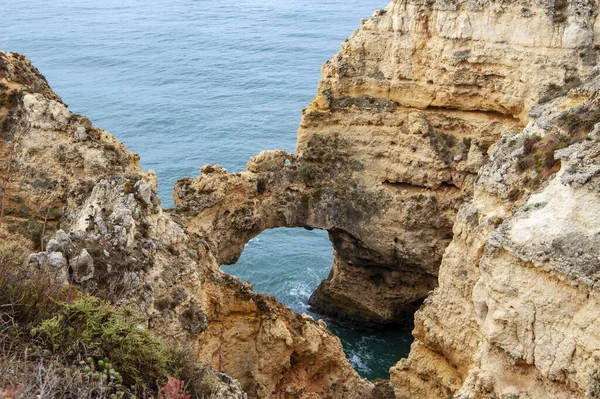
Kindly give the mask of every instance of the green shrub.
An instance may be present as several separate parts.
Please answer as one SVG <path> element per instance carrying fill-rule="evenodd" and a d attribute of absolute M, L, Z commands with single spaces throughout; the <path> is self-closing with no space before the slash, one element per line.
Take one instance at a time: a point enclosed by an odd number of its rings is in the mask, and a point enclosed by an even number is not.
<path fill-rule="evenodd" d="M 46 379 L 43 383 L 52 389 L 45 394 L 55 397 L 87 397 L 76 395 L 89 394 L 93 397 L 108 397 L 111 392 L 130 399 L 135 392 L 156 394 L 157 387 L 164 385 L 170 376 L 187 382 L 186 389 L 195 399 L 211 393 L 219 387 L 219 380 L 211 370 L 197 358 L 194 348 L 186 346 L 173 347 L 147 330 L 138 326 L 131 312 L 126 309 L 114 307 L 111 303 L 77 291 L 71 286 L 64 286 L 43 270 L 24 263 L 27 253 L 18 243 L 2 243 L 0 247 L 0 398 L 7 383 L 14 389 L 20 384 L 24 385 L 23 397 L 34 397 L 39 394 L 40 375 Z M 7 367 L 19 373 L 9 375 Z"/>
<path fill-rule="evenodd" d="M 303 164 L 298 170 L 298 176 L 304 180 L 312 180 L 316 177 L 317 171 L 315 167 L 311 165 L 305 164 Z"/>
<path fill-rule="evenodd" d="M 44 347 L 54 352 L 59 352 L 73 356 L 80 353 L 81 348 L 85 348 L 86 354 L 94 358 L 108 358 L 123 377 L 125 383 L 143 388 L 154 386 L 155 381 L 163 381 L 168 375 L 166 349 L 162 343 L 151 335 L 146 329 L 138 328 L 133 321 L 125 311 L 115 309 L 111 304 L 94 297 L 83 295 L 70 303 L 63 303 L 59 314 L 42 322 L 31 330 L 32 336 L 40 339 Z"/>

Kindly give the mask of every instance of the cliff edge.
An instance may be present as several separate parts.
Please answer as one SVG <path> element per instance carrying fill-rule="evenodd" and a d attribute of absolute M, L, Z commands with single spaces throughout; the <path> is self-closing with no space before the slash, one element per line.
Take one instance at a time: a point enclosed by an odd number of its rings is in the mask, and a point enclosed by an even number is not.
<path fill-rule="evenodd" d="M 343 44 L 340 52 L 324 65 L 317 95 L 304 111 L 295 155 L 269 150 L 251 159 L 244 173 L 230 174 L 218 166 L 204 166 L 199 177 L 178 181 L 173 194 L 178 213 L 189 230 L 213 239 L 206 240 L 221 263 L 235 263 L 247 241 L 265 229 L 282 226 L 327 229 L 335 252 L 332 272 L 311 297 L 312 309 L 362 326 L 401 323 L 415 312 L 415 340 L 409 356 L 390 370 L 397 397 L 578 397 L 597 390 L 596 351 L 597 334 L 593 319 L 598 310 L 594 297 L 598 252 L 596 217 L 581 208 L 594 209 L 595 194 L 581 194 L 594 188 L 592 159 L 598 113 L 596 100 L 598 42 L 596 2 L 431 2 L 393 1 L 367 21 Z"/>
<path fill-rule="evenodd" d="M 30 61 L 19 54 L 0 52 L 0 152 L 1 188 L 0 235 L 2 243 L 13 242 L 33 252 L 25 262 L 26 269 L 47 273 L 56 282 L 103 299 L 120 308 L 130 309 L 140 328 L 150 330 L 172 343 L 186 343 L 204 362 L 214 367 L 211 398 L 322 397 L 361 398 L 370 396 L 374 385 L 361 379 L 346 360 L 339 339 L 329 332 L 323 323 L 294 313 L 271 297 L 253 292 L 251 286 L 222 272 L 204 237 L 187 232 L 176 218 L 164 212 L 156 192 L 157 181 L 154 172 L 143 173 L 139 165 L 139 156 L 130 152 L 111 135 L 93 126 L 85 117 L 71 113 Z"/>
<path fill-rule="evenodd" d="M 249 160 L 246 171 L 232 175 L 218 165 L 203 165 L 200 176 L 178 180 L 173 193 L 176 209 L 166 212 L 160 206 L 154 173 L 140 170 L 138 157 L 82 116 L 72 114 L 23 56 L 0 52 L 0 165 L 3 169 L 0 235 L 34 249 L 27 266 L 49 270 L 57 280 L 120 305 L 132 305 L 140 324 L 169 339 L 189 342 L 204 362 L 238 380 L 222 377 L 222 393 L 260 398 L 379 398 L 392 396 L 388 384 L 362 381 L 346 360 L 339 341 L 322 323 L 294 313 L 270 297 L 254 293 L 248 285 L 221 272 L 219 264 L 236 262 L 249 239 L 274 226 L 327 229 L 334 249 L 332 272 L 310 299 L 314 310 L 364 327 L 400 323 L 415 317 L 411 353 L 389 370 L 396 398 L 574 398 L 600 395 L 598 364 L 600 349 L 598 286 L 600 255 L 598 206 L 600 135 L 597 4 L 593 1 L 533 2 L 394 1 L 371 17 L 343 44 L 340 53 L 324 65 L 317 95 L 303 112 L 296 154 L 268 150 Z"/>

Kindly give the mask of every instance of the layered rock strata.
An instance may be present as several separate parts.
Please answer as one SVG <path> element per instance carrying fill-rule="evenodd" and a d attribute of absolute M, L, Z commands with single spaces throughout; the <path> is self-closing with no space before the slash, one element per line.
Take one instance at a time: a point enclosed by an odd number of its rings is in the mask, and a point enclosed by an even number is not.
<path fill-rule="evenodd" d="M 414 398 L 454 397 L 462 398 L 512 397 L 535 398 L 578 398 L 599 394 L 597 370 L 600 336 L 598 293 L 600 250 L 598 208 L 600 201 L 598 186 L 600 136 L 599 77 L 546 104 L 533 107 L 530 112 L 531 121 L 521 134 L 504 136 L 477 179 L 473 200 L 461 207 L 454 228 L 454 239 L 445 252 L 440 271 L 440 285 L 415 317 L 414 343 L 409 356 L 390 370 L 397 397 Z"/>
<path fill-rule="evenodd" d="M 329 231 L 335 255 L 331 274 L 312 297 L 313 307 L 362 324 L 383 324 L 401 321 L 427 298 L 415 317 L 414 342 L 410 355 L 391 368 L 391 381 L 397 398 L 486 398 L 490 397 L 571 398 L 600 394 L 597 279 L 600 260 L 598 205 L 600 136 L 598 100 L 596 2 L 429 2 L 392 1 L 351 36 L 334 59 L 325 64 L 317 96 L 303 112 L 296 155 L 274 150 L 262 153 L 248 162 L 247 171 L 234 175 L 215 165 L 203 166 L 200 177 L 181 179 L 174 189 L 175 211 L 162 211 L 153 174 L 141 172 L 137 157 L 81 116 L 71 114 L 24 57 L 0 52 L 0 106 L 2 186 L 2 236 L 40 238 L 46 249 L 29 257 L 29 266 L 49 268 L 57 278 L 113 301 L 137 306 L 140 323 L 168 337 L 191 342 L 206 362 L 238 379 L 240 385 L 221 374 L 220 395 L 260 397 L 302 397 L 367 398 L 390 394 L 388 385 L 371 385 L 358 377 L 344 357 L 339 341 L 321 324 L 293 312 L 219 270 L 219 263 L 235 263 L 247 241 L 269 227 L 319 228 Z"/>
<path fill-rule="evenodd" d="M 173 197 L 189 231 L 220 239 L 209 242 L 221 263 L 235 262 L 247 240 L 267 228 L 300 226 L 329 230 L 335 256 L 332 273 L 311 298 L 315 308 L 365 323 L 398 321 L 435 285 L 440 261 L 439 284 L 415 317 L 414 343 L 409 356 L 390 370 L 397 398 L 574 397 L 600 394 L 597 366 L 598 342 L 596 287 L 599 259 L 596 174 L 598 106 L 596 72 L 598 36 L 596 2 L 429 2 L 392 1 L 351 36 L 334 59 L 325 64 L 318 94 L 304 112 L 295 155 L 267 151 L 249 162 L 247 171 L 232 176 L 217 166 L 204 167 L 199 178 L 179 181 Z"/>
<path fill-rule="evenodd" d="M 370 397 L 374 386 L 361 379 L 347 361 L 338 338 L 332 335 L 321 322 L 295 314 L 271 297 L 254 293 L 250 286 L 222 272 L 209 246 L 203 237 L 187 233 L 177 220 L 163 211 L 156 193 L 156 178 L 153 172 L 143 173 L 137 157 L 109 134 L 95 127 L 84 117 L 71 113 L 27 59 L 17 54 L 0 52 L 0 150 L 1 190 L 0 240 L 20 241 L 35 251 L 27 260 L 29 267 L 47 269 L 57 280 L 111 301 L 117 305 L 130 305 L 141 325 L 174 342 L 188 343 L 213 370 L 213 398 L 313 398 L 317 397 L 352 398 Z"/>
<path fill-rule="evenodd" d="M 594 2 L 563 3 L 515 2 L 431 2 L 395 1 L 369 19 L 342 46 L 342 50 L 324 65 L 317 96 L 303 112 L 295 156 L 272 151 L 258 155 L 241 174 L 228 175 L 220 166 L 203 167 L 200 177 L 178 181 L 174 195 L 177 210 L 188 230 L 206 237 L 221 263 L 235 263 L 248 239 L 271 227 L 302 227 L 328 230 L 335 253 L 331 274 L 310 298 L 313 309 L 365 325 L 403 322 L 436 285 L 443 252 L 452 239 L 452 227 L 460 204 L 471 198 L 475 176 L 487 158 L 489 148 L 505 133 L 521 131 L 528 119 L 527 110 L 538 101 L 549 101 L 588 76 L 597 61 Z"/>

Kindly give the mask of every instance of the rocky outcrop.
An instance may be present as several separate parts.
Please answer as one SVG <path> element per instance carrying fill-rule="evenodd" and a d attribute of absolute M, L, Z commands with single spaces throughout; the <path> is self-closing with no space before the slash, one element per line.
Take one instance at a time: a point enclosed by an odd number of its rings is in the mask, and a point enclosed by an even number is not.
<path fill-rule="evenodd" d="M 188 230 L 206 236 L 220 263 L 235 263 L 248 240 L 265 229 L 284 226 L 326 229 L 329 233 L 335 254 L 331 274 L 310 298 L 314 310 L 364 324 L 402 323 L 436 285 L 442 255 L 452 238 L 452 228 L 459 205 L 471 198 L 476 174 L 486 160 L 490 146 L 506 133 L 520 131 L 528 120 L 527 111 L 533 104 L 559 96 L 589 75 L 596 62 L 594 22 L 597 14 L 595 3 L 433 2 L 392 1 L 386 8 L 376 13 L 342 45 L 342 51 L 324 65 L 317 96 L 303 112 L 295 156 L 273 151 L 261 154 L 249 163 L 247 171 L 231 176 L 218 166 L 205 167 L 198 178 L 181 180 L 175 187 L 174 200 Z"/>
<path fill-rule="evenodd" d="M 318 95 L 305 110 L 298 136 L 297 153 L 300 158 L 327 165 L 326 169 L 335 170 L 331 163 L 349 171 L 358 163 L 364 167 L 351 173 L 345 184 L 377 192 L 376 198 L 391 198 L 369 206 L 377 219 L 359 232 L 352 228 L 345 228 L 355 240 L 378 255 L 358 260 L 337 256 L 331 274 L 313 296 L 312 302 L 323 311 L 375 297 L 376 307 L 388 322 L 407 302 L 403 293 L 418 290 L 417 295 L 411 295 L 412 303 L 424 298 L 435 280 L 442 255 L 452 236 L 452 227 L 459 204 L 471 196 L 475 175 L 487 157 L 489 147 L 504 134 L 521 129 L 526 122 L 528 109 L 539 100 L 547 101 L 588 76 L 597 61 L 594 39 L 595 3 L 552 4 L 504 2 L 431 2 L 393 1 L 386 8 L 378 12 L 343 44 L 340 53 L 324 65 Z M 322 157 L 322 141 L 332 139 L 353 144 L 334 151 L 337 156 Z M 371 282 L 374 269 L 383 270 L 376 289 Z M 359 280 L 370 282 L 356 285 Z"/>
<path fill-rule="evenodd" d="M 202 236 L 187 233 L 179 222 L 180 218 L 163 212 L 156 194 L 156 177 L 153 172 L 143 173 L 138 163 L 138 156 L 128 151 L 109 134 L 92 126 L 84 117 L 72 114 L 28 60 L 17 54 L 0 52 L 0 114 L 3 119 L 0 146 L 1 193 L 0 240 L 20 241 L 35 251 L 27 260 L 28 267 L 45 269 L 60 281 L 108 300 L 119 306 L 128 305 L 141 326 L 175 342 L 185 342 L 198 352 L 200 358 L 215 369 L 211 384 L 213 398 L 312 398 L 316 397 L 355 398 L 370 397 L 373 385 L 359 377 L 345 358 L 339 339 L 327 331 L 323 323 L 295 314 L 272 298 L 252 292 L 251 287 L 222 272 L 210 247 Z"/>
<path fill-rule="evenodd" d="M 483 168 L 477 181 L 473 200 L 461 207 L 454 229 L 454 239 L 445 253 L 440 271 L 440 285 L 416 314 L 415 341 L 408 359 L 401 361 L 390 370 L 397 397 L 424 398 L 453 396 L 463 398 L 507 397 L 548 398 L 578 398 L 598 393 L 597 356 L 600 340 L 598 294 L 600 243 L 597 234 L 600 228 L 596 210 L 599 204 L 597 155 L 600 150 L 600 110 L 597 99 L 600 80 L 595 78 L 565 96 L 531 110 L 531 121 L 521 134 L 504 136 L 490 160 Z"/>
<path fill-rule="evenodd" d="M 416 314 L 412 353 L 390 370 L 396 396 L 409 398 L 456 397 L 577 397 L 598 393 L 597 351 L 598 347 L 596 288 L 598 259 L 596 170 L 597 138 L 594 124 L 600 121 L 597 100 L 597 81 L 588 79 L 597 73 L 598 11 L 596 2 L 430 2 L 395 1 L 377 13 L 345 42 L 340 53 L 324 65 L 318 95 L 304 111 L 295 155 L 265 152 L 249 163 L 248 170 L 231 176 L 217 166 L 205 167 L 198 178 L 179 181 L 173 195 L 186 229 L 206 236 L 220 263 L 235 262 L 247 240 L 265 229 L 283 226 L 325 229 L 329 232 L 335 255 L 332 271 L 310 300 L 317 310 L 364 323 L 398 322 L 426 297 L 425 304 Z"/>
<path fill-rule="evenodd" d="M 59 96 L 53 93 L 46 81 L 24 56 L 3 53 L 0 57 L 0 131 L 2 142 L 0 149 L 1 187 L 3 196 L 1 216 L 11 216 L 3 219 L 7 232 L 19 232 L 26 236 L 38 236 L 36 249 L 41 249 L 39 239 L 44 221 L 51 228 L 58 222 L 66 207 L 81 205 L 99 178 L 107 178 L 114 174 L 138 176 L 142 174 L 137 155 L 126 150 L 124 146 L 104 131 L 93 127 L 87 118 L 69 112 Z"/>
<path fill-rule="evenodd" d="M 174 190 L 175 211 L 162 211 L 153 174 L 140 171 L 136 156 L 80 116 L 73 116 L 26 59 L 0 52 L 2 152 L 2 235 L 42 237 L 61 227 L 42 251 L 29 256 L 30 267 L 48 267 L 56 278 L 117 302 L 136 306 L 141 324 L 171 338 L 193 342 L 202 360 L 236 378 L 250 397 L 353 398 L 392 396 L 403 398 L 477 398 L 500 397 L 565 398 L 600 395 L 600 374 L 596 367 L 600 346 L 598 287 L 600 256 L 598 206 L 600 136 L 597 67 L 597 4 L 593 2 L 418 2 L 394 0 L 351 36 L 334 59 L 325 64 L 317 96 L 303 112 L 296 154 L 268 150 L 252 158 L 243 173 L 231 174 L 217 165 L 202 166 L 200 177 L 180 179 Z M 270 227 L 302 227 L 328 230 L 334 251 L 333 271 L 311 298 L 313 308 L 363 325 L 401 322 L 415 311 L 414 343 L 410 355 L 391 368 L 391 385 L 362 381 L 345 359 L 339 341 L 319 322 L 293 313 L 272 298 L 252 292 L 251 287 L 223 273 L 218 265 L 236 262 L 248 240 Z M 223 390 L 242 396 L 236 383 L 223 377 Z"/>
<path fill-rule="evenodd" d="M 370 269 L 357 269 L 355 273 L 346 273 L 345 288 L 353 292 L 356 300 L 344 302 L 344 307 L 338 306 L 335 311 L 362 323 L 384 323 L 398 320 L 414 311 L 418 302 L 435 286 L 435 268 L 432 264 L 432 276 L 411 268 L 411 263 L 404 263 L 388 242 L 380 242 L 378 248 L 370 248 L 355 237 L 377 233 L 376 228 L 382 219 L 380 208 L 384 204 L 391 205 L 393 198 L 380 190 L 346 186 L 351 174 L 342 167 L 331 171 L 284 152 L 263 152 L 248 164 L 249 171 L 231 175 L 218 166 L 204 166 L 200 178 L 182 180 L 177 183 L 174 197 L 177 207 L 176 211 L 187 231 L 205 237 L 220 263 L 231 263 L 236 261 L 248 241 L 267 228 L 280 227 L 300 227 L 325 229 L 329 231 L 335 254 L 334 270 L 340 262 L 359 265 L 370 259 L 379 259 L 383 266 L 374 266 Z M 431 217 L 450 223 L 445 215 L 438 215 L 440 205 L 436 200 L 422 205 Z M 278 168 L 260 169 L 256 165 L 274 158 L 278 159 Z M 455 193 L 449 192 L 447 198 L 439 199 L 444 205 L 456 202 Z M 368 284 L 373 295 L 371 302 L 359 292 Z M 422 197 L 416 192 L 411 202 L 417 207 Z M 389 285 L 404 289 L 389 293 Z M 386 308 L 381 305 L 382 298 L 390 302 Z M 343 184 L 335 183 L 337 177 L 342 177 Z M 402 217 L 396 214 L 396 222 Z M 415 225 L 419 220 L 413 219 Z"/>

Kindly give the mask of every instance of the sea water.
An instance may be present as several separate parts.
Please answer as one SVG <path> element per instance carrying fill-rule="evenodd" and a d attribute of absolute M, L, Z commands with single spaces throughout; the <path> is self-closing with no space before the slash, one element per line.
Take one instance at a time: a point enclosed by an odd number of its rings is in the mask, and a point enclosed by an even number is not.
<path fill-rule="evenodd" d="M 308 299 L 317 286 L 329 273 L 333 259 L 332 246 L 325 231 L 281 228 L 263 232 L 248 243 L 239 261 L 234 266 L 224 266 L 225 271 L 253 283 L 256 290 L 273 295 L 296 312 L 309 314 L 316 319 L 320 316 L 312 313 L 308 304 Z M 410 333 L 410 326 L 406 326 L 374 331 L 364 331 L 351 329 L 325 318 L 328 328 L 341 339 L 346 355 L 355 369 L 364 377 L 371 379 L 380 378 L 389 379 L 389 367 L 408 354 L 413 339 Z"/>
<path fill-rule="evenodd" d="M 22 53 L 30 58 L 73 112 L 84 114 L 96 125 L 112 133 L 132 151 L 140 153 L 143 169 L 155 169 L 159 179 L 159 193 L 165 206 L 172 206 L 171 194 L 174 181 L 185 176 L 197 176 L 202 164 L 217 163 L 234 172 L 243 170 L 250 157 L 265 149 L 294 150 L 301 109 L 315 96 L 322 63 L 339 51 L 339 46 L 359 25 L 360 21 L 386 5 L 387 0 L 112 0 L 0 0 L 4 17 L 0 29 L 0 49 Z M 333 251 L 326 232 L 297 229 L 278 229 L 265 232 L 251 241 L 237 264 L 225 267 L 226 271 L 252 283 L 257 290 L 270 293 L 297 312 L 307 312 L 307 299 L 318 283 L 329 274 Z M 347 330 L 328 320 L 329 327 L 340 336 L 350 361 L 363 376 L 387 378 L 389 366 L 408 351 L 411 339 L 407 332 L 385 331 L 376 333 Z"/>

